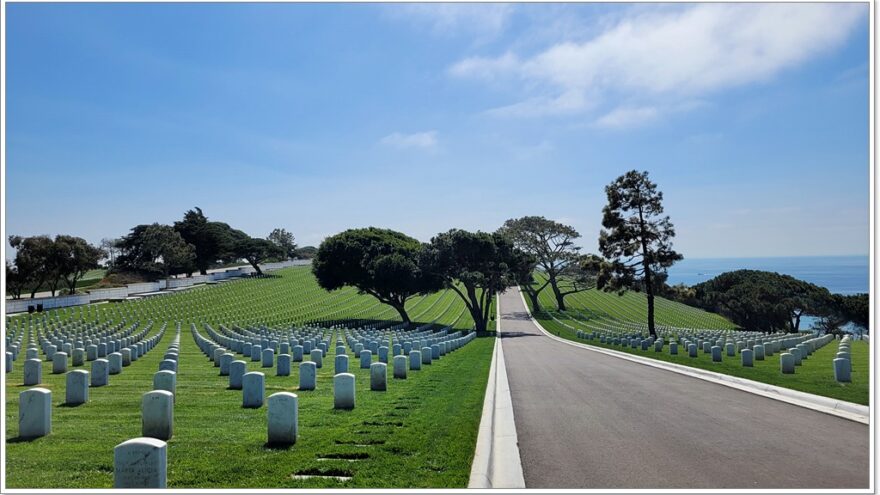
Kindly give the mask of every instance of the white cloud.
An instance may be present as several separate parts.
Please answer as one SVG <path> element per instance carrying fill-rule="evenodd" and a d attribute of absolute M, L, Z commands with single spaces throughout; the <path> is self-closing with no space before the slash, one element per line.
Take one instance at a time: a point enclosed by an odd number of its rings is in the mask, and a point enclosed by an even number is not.
<path fill-rule="evenodd" d="M 597 119 L 595 123 L 598 127 L 617 129 L 635 127 L 647 124 L 657 119 L 659 113 L 657 108 L 653 107 L 619 107 Z"/>
<path fill-rule="evenodd" d="M 510 105 L 491 109 L 485 113 L 501 117 L 537 117 L 549 115 L 561 115 L 578 113 L 591 107 L 591 103 L 581 91 L 567 91 L 557 96 L 551 97 L 536 97 Z"/>
<path fill-rule="evenodd" d="M 432 149 L 436 147 L 437 143 L 437 131 L 428 131 L 409 134 L 403 134 L 399 132 L 395 132 L 384 137 L 380 141 L 381 144 L 401 149 L 411 148 Z"/>
<path fill-rule="evenodd" d="M 493 80 L 499 77 L 510 75 L 519 69 L 520 65 L 520 60 L 515 54 L 508 52 L 498 58 L 474 57 L 467 58 L 458 62 L 449 68 L 448 72 L 454 76 L 488 80 Z"/>
<path fill-rule="evenodd" d="M 422 26 L 426 26 L 436 35 L 450 36 L 462 33 L 475 34 L 479 38 L 491 39 L 503 32 L 513 11 L 513 6 L 509 4 L 487 3 L 407 3 L 387 5 L 386 11 L 391 18 L 401 20 Z"/>
<path fill-rule="evenodd" d="M 615 96 L 645 100 L 640 106 L 655 107 L 654 116 L 668 106 L 727 88 L 768 81 L 783 71 L 838 48 L 859 23 L 864 23 L 868 9 L 864 4 L 819 3 L 809 4 L 750 4 L 705 4 L 680 8 L 635 9 L 603 27 L 590 39 L 578 42 L 567 41 L 559 42 L 530 57 L 522 58 L 509 51 L 498 57 L 470 57 L 452 66 L 449 72 L 455 76 L 486 80 L 511 76 L 524 82 L 525 101 L 504 108 L 528 108 L 526 112 L 513 112 L 519 115 L 540 115 L 558 113 L 560 108 L 573 108 L 557 102 L 561 94 L 568 101 L 577 101 L 573 94 L 580 94 L 583 102 L 596 97 L 604 99 Z M 622 108 L 599 119 L 612 124 L 652 112 L 645 108 L 638 110 Z M 590 105 L 574 105 L 582 111 Z"/>

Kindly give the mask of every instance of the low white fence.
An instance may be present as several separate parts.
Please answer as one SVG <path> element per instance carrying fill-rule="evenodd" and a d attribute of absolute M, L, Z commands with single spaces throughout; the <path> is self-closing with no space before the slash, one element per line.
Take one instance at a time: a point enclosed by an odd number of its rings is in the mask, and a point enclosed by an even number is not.
<path fill-rule="evenodd" d="M 132 295 L 151 292 L 155 292 L 167 289 L 187 287 L 208 282 L 249 275 L 257 271 L 249 265 L 203 275 L 195 275 L 191 277 L 173 278 L 153 282 L 132 284 L 121 287 L 92 289 L 80 294 L 64 296 L 15 299 L 6 299 L 6 314 L 27 312 L 31 305 L 35 310 L 40 304 L 44 310 L 81 305 L 112 299 L 123 299 Z M 290 267 L 310 264 L 312 260 L 289 260 L 291 261 L 261 264 L 260 269 L 265 272 Z"/>

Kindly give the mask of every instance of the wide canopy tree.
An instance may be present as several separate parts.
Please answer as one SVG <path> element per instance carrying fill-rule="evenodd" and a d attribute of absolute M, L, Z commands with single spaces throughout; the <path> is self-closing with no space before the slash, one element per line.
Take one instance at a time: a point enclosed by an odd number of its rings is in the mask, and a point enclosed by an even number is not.
<path fill-rule="evenodd" d="M 298 245 L 295 242 L 295 236 L 284 228 L 275 228 L 267 237 L 267 239 L 277 245 L 282 251 L 286 259 L 291 259 L 296 258 Z"/>
<path fill-rule="evenodd" d="M 77 282 L 90 270 L 98 268 L 98 263 L 105 254 L 103 250 L 90 244 L 83 238 L 66 235 L 60 235 L 55 238 L 57 262 L 59 272 L 67 285 L 69 294 L 75 294 Z"/>
<path fill-rule="evenodd" d="M 458 229 L 452 229 L 431 239 L 422 264 L 432 275 L 440 280 L 443 285 L 458 294 L 464 302 L 475 323 L 475 329 L 479 332 L 486 331 L 490 316 L 489 312 L 493 295 L 511 286 L 523 283 L 531 274 L 535 261 L 531 256 L 516 248 L 511 240 L 500 233 L 470 232 Z"/>
<path fill-rule="evenodd" d="M 239 240 L 233 235 L 233 229 L 226 223 L 213 221 L 209 221 L 200 208 L 196 207 L 186 212 L 182 220 L 174 223 L 174 228 L 186 242 L 192 245 L 194 250 L 194 267 L 198 269 L 201 274 L 206 274 L 208 269 L 220 260 L 231 256 L 235 248 L 235 241 Z"/>
<path fill-rule="evenodd" d="M 539 296 L 542 291 L 549 286 L 554 294 L 558 310 L 565 311 L 565 296 L 591 288 L 591 284 L 581 275 L 579 247 L 574 245 L 574 241 L 581 236 L 573 227 L 539 216 L 527 216 L 520 218 L 507 220 L 498 232 L 509 238 L 517 248 L 530 255 L 535 259 L 537 269 L 548 278 L 543 282 L 527 283 L 522 286 L 530 298 L 535 311 L 541 311 Z"/>
<path fill-rule="evenodd" d="M 13 299 L 19 299 L 26 285 L 27 281 L 26 279 L 19 270 L 9 259 L 5 260 L 6 267 L 5 275 L 7 292 L 11 295 Z"/>
<path fill-rule="evenodd" d="M 253 238 L 241 231 L 235 230 L 233 233 L 233 252 L 236 257 L 244 259 L 253 267 L 258 275 L 263 274 L 260 264 L 265 262 L 279 260 L 285 257 L 284 251 L 276 244 L 266 239 L 258 238 Z"/>
<path fill-rule="evenodd" d="M 16 250 L 14 262 L 21 285 L 31 288 L 31 298 L 35 297 L 36 293 L 45 283 L 56 280 L 60 277 L 57 262 L 55 242 L 48 236 L 43 235 L 27 237 L 13 235 L 8 238 L 10 246 Z"/>
<path fill-rule="evenodd" d="M 415 295 L 435 292 L 442 287 L 441 280 L 427 275 L 419 264 L 424 246 L 417 240 L 394 230 L 371 227 L 358 229 L 350 229 L 327 238 L 320 244 L 312 263 L 312 270 L 320 286 L 329 291 L 348 286 L 357 288 L 360 293 L 370 294 L 383 303 L 393 307 L 404 321 L 408 324 L 411 320 L 405 308 L 406 301 Z"/>
<path fill-rule="evenodd" d="M 654 312 L 654 298 L 657 288 L 666 276 L 666 269 L 683 257 L 672 249 L 672 242 L 675 232 L 668 216 L 663 216 L 662 193 L 648 178 L 648 173 L 633 170 L 619 177 L 605 188 L 608 203 L 603 209 L 602 231 L 600 232 L 599 243 L 601 253 L 608 261 L 606 269 L 599 277 L 597 285 L 607 291 L 616 291 L 621 294 L 627 290 L 644 290 L 647 297 L 647 318 L 650 335 L 656 336 Z"/>
<path fill-rule="evenodd" d="M 135 226 L 128 235 L 124 236 L 119 243 L 121 253 L 117 256 L 113 271 L 129 271 L 141 273 L 153 278 L 164 277 L 180 273 L 191 273 L 195 260 L 195 250 L 193 246 L 185 241 L 179 232 L 170 226 L 155 223 Z"/>
<path fill-rule="evenodd" d="M 826 289 L 790 276 L 771 272 L 752 270 L 738 270 L 723 273 L 707 281 L 694 286 L 695 298 L 700 307 L 723 315 L 746 330 L 768 332 L 779 331 L 798 332 L 801 318 L 803 315 L 830 316 L 834 310 L 834 299 Z"/>

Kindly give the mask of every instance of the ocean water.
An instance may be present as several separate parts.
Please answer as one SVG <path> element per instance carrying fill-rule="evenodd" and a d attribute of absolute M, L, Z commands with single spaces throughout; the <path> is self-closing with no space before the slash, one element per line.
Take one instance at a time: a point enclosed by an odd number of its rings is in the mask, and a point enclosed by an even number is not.
<path fill-rule="evenodd" d="M 669 278 L 667 282 L 671 285 L 681 283 L 692 285 L 708 280 L 724 272 L 742 269 L 750 269 L 775 272 L 788 275 L 826 288 L 833 293 L 846 294 L 864 293 L 869 291 L 869 256 L 805 256 L 801 257 L 728 258 L 703 258 L 685 259 L 675 264 L 668 270 Z"/>

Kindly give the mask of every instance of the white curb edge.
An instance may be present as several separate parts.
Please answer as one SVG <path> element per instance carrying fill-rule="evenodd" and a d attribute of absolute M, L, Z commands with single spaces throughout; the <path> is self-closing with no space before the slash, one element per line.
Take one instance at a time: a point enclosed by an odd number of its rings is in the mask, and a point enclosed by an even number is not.
<path fill-rule="evenodd" d="M 467 488 L 525 488 L 509 386 L 501 339 L 500 294 L 496 294 L 496 338 L 486 391 L 473 463 Z"/>
<path fill-rule="evenodd" d="M 531 321 L 544 335 L 566 344 L 672 372 L 715 383 L 757 395 L 799 406 L 864 424 L 870 424 L 870 411 L 868 406 L 833 399 L 817 395 L 697 368 L 661 361 L 582 343 L 576 342 L 556 336 L 545 330 L 533 316 L 523 295 L 521 288 L 517 287 Z"/>

